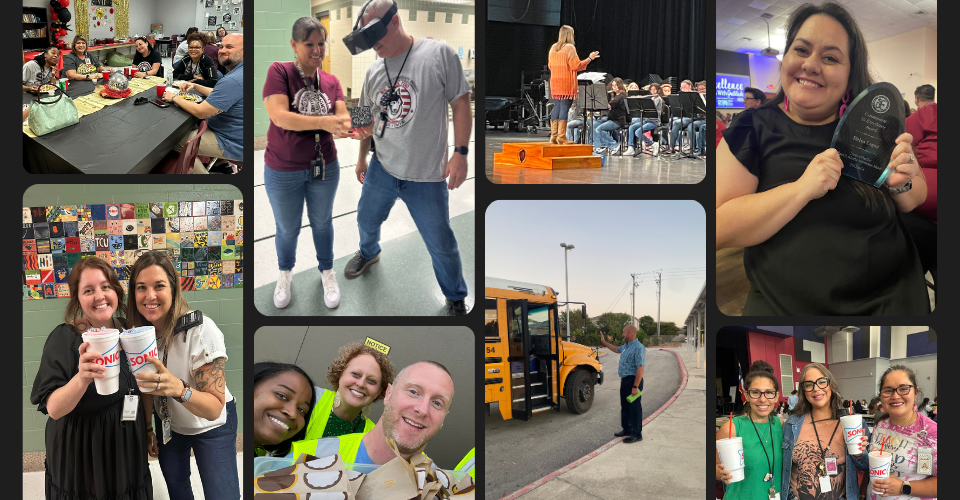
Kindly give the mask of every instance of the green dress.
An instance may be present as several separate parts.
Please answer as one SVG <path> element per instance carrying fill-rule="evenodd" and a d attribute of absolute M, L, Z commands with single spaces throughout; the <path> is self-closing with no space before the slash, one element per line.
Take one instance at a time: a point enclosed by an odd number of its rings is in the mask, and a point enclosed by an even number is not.
<path fill-rule="evenodd" d="M 744 480 L 729 484 L 724 498 L 742 500 L 769 500 L 769 489 L 772 485 L 777 493 L 781 491 L 781 474 L 783 465 L 782 446 L 783 436 L 781 420 L 775 416 L 771 417 L 771 421 L 767 423 L 755 423 L 756 431 L 748 416 L 742 415 L 734 418 L 736 435 L 742 438 L 744 453 L 745 467 L 744 472 L 745 476 Z M 771 461 L 773 461 L 773 482 L 764 482 L 763 478 L 770 470 Z M 781 500 L 785 500 L 786 496 L 781 494 Z M 771 431 L 773 443 L 771 447 Z"/>

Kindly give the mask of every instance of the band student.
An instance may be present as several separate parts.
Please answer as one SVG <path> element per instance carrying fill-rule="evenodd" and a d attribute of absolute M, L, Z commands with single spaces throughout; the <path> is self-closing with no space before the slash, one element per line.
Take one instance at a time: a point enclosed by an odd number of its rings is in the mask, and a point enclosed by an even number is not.
<path fill-rule="evenodd" d="M 404 31 L 393 0 L 370 0 L 361 9 L 354 30 L 342 40 L 354 56 L 372 47 L 383 61 L 371 64 L 367 71 L 360 100 L 360 106 L 370 106 L 374 116 L 373 126 L 357 129 L 361 142 L 356 174 L 363 186 L 357 212 L 361 247 L 346 266 L 344 273 L 349 277 L 357 277 L 380 258 L 380 228 L 398 198 L 404 201 L 427 247 L 441 291 L 448 301 L 448 315 L 464 315 L 468 312 L 464 300 L 468 293 L 456 239 L 450 224 L 448 192 L 460 186 L 466 177 L 468 145 L 471 129 L 470 88 L 456 53 L 450 46 L 431 39 L 415 38 Z M 447 104 L 452 108 L 455 147 L 449 159 L 447 144 Z M 368 166 L 371 142 L 375 143 L 375 153 Z"/>

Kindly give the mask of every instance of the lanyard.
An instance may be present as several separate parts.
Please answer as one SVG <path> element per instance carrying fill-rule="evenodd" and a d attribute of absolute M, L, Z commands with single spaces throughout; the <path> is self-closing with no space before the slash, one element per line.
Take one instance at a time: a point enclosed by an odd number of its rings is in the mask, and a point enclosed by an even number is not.
<path fill-rule="evenodd" d="M 756 426 L 752 419 L 748 417 L 756 432 L 761 445 L 761 449 L 762 449 L 766 457 L 769 468 L 770 473 L 769 477 L 772 479 L 775 469 L 775 459 L 776 457 L 774 451 L 773 424 L 768 417 L 768 423 L 770 426 L 770 433 L 771 453 L 773 456 L 772 465 L 770 458 L 767 454 L 762 439 Z"/>
<path fill-rule="evenodd" d="M 816 426 L 816 421 L 813 420 L 812 413 L 811 415 L 811 422 L 813 426 L 817 440 L 819 450 L 820 449 L 822 460 L 819 466 L 820 473 L 821 476 L 825 475 L 825 466 L 826 452 L 822 446 L 822 443 L 819 437 Z M 840 423 L 839 418 L 833 432 L 828 443 L 827 450 L 829 450 L 832 440 L 835 435 Z"/>
<path fill-rule="evenodd" d="M 167 396 L 161 396 L 162 404 L 162 409 L 164 420 L 170 421 L 170 418 L 167 403 Z M 167 361 L 168 355 L 169 345 L 165 345 L 164 350 L 163 362 L 163 366 L 166 367 L 167 365 Z"/>
<path fill-rule="evenodd" d="M 396 93 L 396 87 L 406 62 L 413 48 L 414 44 L 413 38 L 411 35 L 411 45 L 406 54 L 395 79 L 391 83 L 391 79 L 385 58 L 383 59 L 384 63 L 384 67 L 388 82 L 390 86 L 388 93 L 384 94 L 380 101 L 381 111 L 380 115 L 381 121 L 379 137 L 383 137 L 385 130 L 385 125 L 387 118 L 387 107 L 393 102 L 400 98 Z"/>
<path fill-rule="evenodd" d="M 294 62 L 299 72 L 305 88 L 307 92 L 308 99 L 310 99 L 311 105 L 319 115 L 320 105 L 320 99 L 319 95 L 320 91 L 320 82 L 319 67 L 317 68 L 316 79 L 316 93 L 313 93 L 312 87 L 308 82 L 300 64 L 298 60 Z M 322 160 L 322 156 L 320 144 L 320 135 L 318 130 L 315 134 L 315 149 L 317 153 L 317 158 Z"/>

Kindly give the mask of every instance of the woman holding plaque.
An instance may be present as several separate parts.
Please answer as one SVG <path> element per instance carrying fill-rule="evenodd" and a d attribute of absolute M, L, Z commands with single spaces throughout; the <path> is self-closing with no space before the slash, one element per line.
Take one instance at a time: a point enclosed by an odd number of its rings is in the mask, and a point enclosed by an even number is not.
<path fill-rule="evenodd" d="M 263 91 L 263 98 L 270 120 L 265 158 L 264 183 L 276 224 L 275 242 L 278 261 L 279 274 L 274 294 L 274 307 L 286 308 L 291 299 L 292 270 L 295 264 L 297 241 L 302 224 L 303 207 L 305 202 L 321 278 L 324 302 L 328 308 L 338 307 L 340 300 L 340 292 L 333 266 L 333 240 L 332 209 L 338 185 L 340 169 L 334 139 L 350 136 L 351 122 L 339 80 L 321 69 L 321 64 L 328 51 L 328 32 L 316 18 L 303 17 L 294 22 L 290 44 L 295 54 L 295 62 L 277 62 L 270 65 Z"/>
<path fill-rule="evenodd" d="M 716 249 L 744 246 L 744 266 L 751 286 L 742 315 L 926 315 L 931 308 L 917 251 L 897 213 L 913 211 L 926 197 L 926 186 L 911 148 L 912 136 L 901 134 L 889 159 L 890 174 L 880 189 L 841 174 L 841 156 L 831 145 L 838 120 L 846 105 L 872 84 L 865 41 L 853 17 L 839 4 L 826 2 L 818 6 L 804 4 L 793 13 L 788 21 L 787 44 L 780 71 L 781 87 L 776 96 L 758 109 L 746 109 L 724 132 L 718 150 Z"/>
<path fill-rule="evenodd" d="M 184 297 L 174 264 L 164 251 L 149 251 L 137 258 L 130 271 L 127 314 L 133 327 L 152 326 L 156 330 L 158 358 L 148 357 L 147 361 L 155 365 L 158 373 L 137 373 L 138 387 L 152 389 L 152 397 L 143 399 L 146 414 L 155 414 L 155 426 L 148 427 L 149 455 L 157 456 L 171 500 L 193 499 L 190 477 L 192 449 L 205 497 L 235 500 L 240 498 L 236 448 L 237 412 L 235 399 L 226 385 L 225 364 L 227 360 L 224 336 L 212 319 L 190 308 Z"/>
<path fill-rule="evenodd" d="M 138 411 L 135 420 L 122 422 L 121 418 L 125 395 L 138 395 L 136 380 L 122 354 L 117 392 L 107 395 L 99 394 L 92 381 L 106 377 L 101 365 L 94 363 L 101 355 L 89 348 L 90 344 L 82 339 L 81 334 L 91 328 L 124 329 L 124 318 L 114 316 L 123 302 L 124 291 L 113 269 L 105 262 L 95 257 L 88 257 L 76 262 L 68 276 L 70 299 L 65 312 L 64 323 L 55 328 L 46 341 L 31 395 L 31 402 L 41 412 L 48 415 L 45 433 L 45 498 L 50 499 L 153 499 L 153 485 L 147 461 L 147 419 L 144 411 Z"/>
<path fill-rule="evenodd" d="M 574 43 L 574 29 L 566 24 L 560 28 L 557 42 L 551 46 L 548 55 L 548 65 L 551 74 L 550 81 L 550 91 L 554 106 L 550 114 L 551 130 L 550 142 L 554 144 L 567 144 L 566 133 L 568 112 L 573 101 L 577 97 L 578 87 L 576 73 L 585 69 L 589 63 L 599 57 L 599 51 L 591 52 L 587 59 L 579 60 Z"/>
<path fill-rule="evenodd" d="M 884 453 L 892 453 L 888 478 L 874 479 L 867 490 L 867 499 L 892 498 L 903 499 L 918 498 L 937 498 L 937 444 L 938 440 L 937 423 L 918 410 L 917 401 L 922 392 L 917 384 L 917 376 L 911 368 L 903 365 L 895 365 L 888 368 L 881 377 L 879 385 L 880 402 L 886 412 L 876 421 L 871 438 L 871 453 L 879 451 L 881 442 L 885 443 Z"/>

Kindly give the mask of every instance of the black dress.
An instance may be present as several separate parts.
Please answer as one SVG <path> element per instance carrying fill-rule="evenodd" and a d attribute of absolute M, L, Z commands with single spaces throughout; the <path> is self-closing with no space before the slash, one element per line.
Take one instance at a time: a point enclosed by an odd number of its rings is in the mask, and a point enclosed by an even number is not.
<path fill-rule="evenodd" d="M 744 265 L 751 287 L 743 312 L 743 316 L 790 315 L 924 315 L 929 314 L 929 300 L 917 251 L 890 197 L 885 194 L 879 207 L 869 210 L 864 199 L 855 189 L 856 180 L 841 175 L 837 188 L 810 202 L 789 222 L 765 242 L 744 249 Z M 722 134 L 734 156 L 758 179 L 758 193 L 798 180 L 814 157 L 829 148 L 838 121 L 814 127 L 793 122 L 779 107 L 771 105 L 743 111 Z"/>
<path fill-rule="evenodd" d="M 120 363 L 119 391 L 111 395 L 98 395 L 94 382 L 90 383 L 81 399 L 71 412 L 57 420 L 48 419 L 45 431 L 46 460 L 45 491 L 47 500 L 86 500 L 107 499 L 114 500 L 153 499 L 153 488 L 147 460 L 146 420 L 141 406 L 136 421 L 120 422 L 123 398 L 131 388 L 137 395 L 136 380 L 125 361 Z M 47 414 L 46 401 L 48 396 L 68 382 L 78 372 L 79 356 L 78 349 L 83 340 L 72 325 L 60 324 L 47 338 L 31 396 L 31 403 L 38 405 L 38 410 Z"/>

